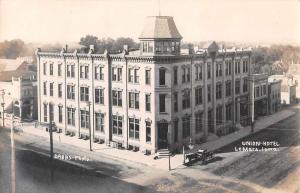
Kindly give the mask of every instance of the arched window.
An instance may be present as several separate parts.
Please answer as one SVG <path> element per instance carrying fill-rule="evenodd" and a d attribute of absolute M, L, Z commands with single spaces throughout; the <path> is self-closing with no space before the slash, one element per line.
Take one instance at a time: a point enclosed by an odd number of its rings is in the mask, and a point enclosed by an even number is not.
<path fill-rule="evenodd" d="M 165 81 L 166 77 L 165 78 L 166 69 L 164 68 L 160 68 L 159 71 L 159 85 L 162 86 L 166 84 L 166 79 Z"/>

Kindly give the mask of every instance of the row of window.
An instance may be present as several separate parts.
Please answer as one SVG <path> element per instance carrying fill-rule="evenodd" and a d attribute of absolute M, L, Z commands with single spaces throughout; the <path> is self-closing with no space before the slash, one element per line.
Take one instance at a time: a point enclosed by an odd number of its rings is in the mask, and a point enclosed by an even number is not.
<path fill-rule="evenodd" d="M 140 120 L 135 118 L 130 118 L 128 119 L 129 131 L 129 138 L 135 139 L 136 140 L 140 140 Z M 122 136 L 123 134 L 123 116 L 113 115 L 112 118 L 112 133 L 115 135 Z M 95 131 L 104 133 L 105 129 L 104 118 L 105 115 L 102 113 L 95 113 Z M 90 116 L 89 111 L 84 110 L 80 110 L 80 127 L 86 129 L 90 128 Z M 73 126 L 75 126 L 75 112 L 76 112 L 75 108 L 69 108 L 68 106 L 67 111 L 67 124 Z M 151 142 L 151 122 L 146 120 L 145 124 L 146 132 L 146 142 Z M 48 105 L 44 103 L 44 122 L 48 122 Z M 54 121 L 53 120 L 54 112 L 54 106 L 51 104 L 49 104 L 49 112 L 50 120 Z M 62 108 L 62 106 L 58 106 L 58 111 L 59 123 L 62 123 L 63 119 Z"/>
<path fill-rule="evenodd" d="M 128 71 L 128 82 L 133 83 L 139 83 L 139 69 L 133 68 L 129 68 Z M 112 81 L 122 81 L 122 67 L 112 67 Z M 190 67 L 182 67 L 182 83 L 187 83 L 191 81 Z M 89 79 L 89 66 L 80 66 L 80 79 Z M 104 73 L 103 67 L 95 67 L 95 71 L 94 78 L 97 80 L 104 80 Z M 195 65 L 195 81 L 202 80 L 203 74 L 202 65 Z M 159 73 L 159 85 L 164 86 L 166 83 L 165 77 L 166 69 L 164 68 L 160 68 Z M 67 65 L 67 77 L 75 77 L 75 65 Z M 232 65 L 231 61 L 225 61 L 225 75 L 231 75 L 231 65 Z M 222 63 L 217 61 L 216 66 L 216 77 L 222 76 Z M 148 68 L 145 72 L 145 84 L 149 85 L 151 82 L 151 72 Z M 247 73 L 249 69 L 248 60 L 243 60 L 243 73 Z M 178 85 L 178 69 L 174 67 L 174 85 Z M 211 64 L 209 61 L 207 64 L 207 78 L 210 79 L 211 77 Z M 240 61 L 235 61 L 235 73 L 238 74 L 240 73 Z M 58 76 L 62 76 L 62 64 L 58 64 Z M 53 62 L 50 65 L 50 75 L 53 75 Z M 44 75 L 48 74 L 47 73 L 46 63 L 44 63 Z"/>
<path fill-rule="evenodd" d="M 129 108 L 138 109 L 139 109 L 140 105 L 139 104 L 139 95 L 141 94 L 134 92 L 129 92 L 129 101 L 128 99 L 129 104 Z M 114 90 L 112 92 L 112 102 L 113 106 L 117 106 L 122 107 L 122 91 Z M 104 89 L 96 88 L 95 91 L 95 95 L 94 100 L 96 104 L 100 104 L 104 105 Z M 80 87 L 80 101 L 89 101 L 89 95 L 90 95 L 89 91 L 89 87 Z M 67 85 L 67 99 L 70 99 L 75 100 L 75 86 L 73 85 Z M 151 111 L 151 95 L 149 94 L 145 94 L 145 110 L 147 111 Z M 58 97 L 61 98 L 62 96 L 62 84 L 58 84 Z M 50 96 L 53 96 L 53 83 L 50 83 Z M 47 85 L 45 81 L 44 84 L 44 95 L 47 95 Z"/>
<path fill-rule="evenodd" d="M 263 86 L 255 86 L 254 94 L 255 98 L 259 97 L 264 96 L 267 94 L 267 86 L 265 85 L 261 85 Z"/>
<path fill-rule="evenodd" d="M 216 108 L 216 124 L 219 125 L 220 125 L 229 121 L 232 121 L 233 116 L 232 115 L 232 104 L 227 104 L 225 108 L 226 114 L 225 120 L 223 120 L 223 107 L 221 106 Z M 195 124 L 195 130 L 196 134 L 203 131 L 203 124 L 210 126 L 214 125 L 214 124 L 211 119 L 211 121 L 206 121 L 203 117 L 204 114 L 202 113 L 195 113 L 195 120 L 194 118 Z M 191 137 L 191 122 L 192 120 L 190 116 L 182 118 L 182 138 L 184 139 L 188 137 Z M 178 140 L 178 127 L 179 121 L 180 120 L 176 119 L 173 121 L 174 133 L 174 139 L 176 143 Z"/>
<path fill-rule="evenodd" d="M 135 69 L 131 68 L 129 69 L 128 70 L 128 82 L 133 83 L 139 83 L 139 69 Z M 122 81 L 122 68 L 120 67 L 112 67 L 112 81 Z M 104 67 L 98 66 L 95 69 L 94 76 L 95 80 L 104 80 Z M 89 66 L 80 66 L 80 78 L 83 79 L 89 79 Z M 75 65 L 67 65 L 67 77 L 75 78 Z M 145 84 L 150 85 L 151 83 L 151 71 L 152 70 L 149 69 L 145 70 Z M 58 64 L 58 76 L 62 76 L 62 64 Z M 53 65 L 51 62 L 50 67 L 50 71 L 49 75 L 53 75 Z M 44 75 L 47 75 L 46 64 L 45 62 L 44 65 Z"/>
<path fill-rule="evenodd" d="M 226 113 L 225 121 L 223 118 L 223 108 L 224 107 L 220 106 L 216 108 L 216 124 L 221 125 L 228 121 L 232 121 L 232 104 L 227 104 L 225 108 Z M 137 140 L 140 140 L 140 120 L 135 118 L 128 118 L 129 134 L 129 138 Z M 123 116 L 113 115 L 112 118 L 112 131 L 114 135 L 123 136 Z M 212 119 L 208 119 L 206 122 L 203 118 L 203 113 L 195 113 L 195 129 L 196 133 L 202 132 L 203 128 L 203 124 L 207 124 L 209 126 L 213 125 Z M 191 118 L 190 116 L 182 118 L 182 134 L 183 138 L 190 137 L 191 122 Z M 81 128 L 86 128 L 86 129 L 90 127 L 90 119 L 89 112 L 85 110 L 80 110 L 80 124 Z M 95 113 L 95 131 L 104 132 L 104 113 Z M 67 108 L 67 124 L 75 127 L 75 108 Z M 146 142 L 151 142 L 151 122 L 146 120 L 145 124 L 146 132 Z M 174 128 L 175 142 L 177 142 L 178 136 L 178 119 L 176 119 L 173 124 Z M 48 116 L 47 118 L 48 112 L 48 105 L 44 103 L 44 122 L 47 122 Z M 53 120 L 54 112 L 53 104 L 49 104 L 49 105 L 50 120 Z M 58 106 L 59 123 L 62 123 L 63 118 L 62 113 L 62 106 Z"/>
<path fill-rule="evenodd" d="M 190 97 L 190 93 L 191 93 L 189 89 L 185 89 L 182 93 L 182 109 L 185 109 L 190 108 L 191 104 Z M 203 88 L 201 87 L 196 87 L 195 90 L 195 105 L 201 105 L 203 102 Z M 216 99 L 221 99 L 222 97 L 222 84 L 220 83 L 216 85 Z M 165 95 L 163 94 L 161 95 L 160 96 L 160 112 L 165 112 Z M 226 88 L 225 92 L 226 96 L 227 97 L 231 96 L 231 92 L 232 86 L 231 81 L 227 81 L 226 84 Z M 178 94 L 176 91 L 173 95 L 174 99 L 174 111 L 178 113 Z M 211 86 L 207 84 L 207 99 L 209 103 L 211 100 Z M 236 94 L 240 94 L 240 80 L 236 80 L 236 84 L 235 91 Z M 243 84 L 243 91 L 244 93 L 248 91 L 248 83 L 247 79 L 244 79 Z"/>
<path fill-rule="evenodd" d="M 190 82 L 191 77 L 190 76 L 190 67 L 182 67 L 182 83 L 186 83 Z M 202 80 L 203 76 L 203 72 L 202 65 L 196 65 L 195 68 L 195 80 L 197 81 Z M 226 60 L 225 63 L 225 74 L 226 76 L 231 75 L 232 71 L 232 62 L 228 60 Z M 222 62 L 216 62 L 216 77 L 221 77 L 222 75 Z M 178 69 L 176 66 L 173 70 L 174 81 L 173 79 L 174 86 L 178 84 Z M 243 73 L 247 73 L 249 71 L 249 67 L 248 62 L 247 60 L 243 60 Z M 210 79 L 211 77 L 211 63 L 209 62 L 207 62 L 207 78 Z M 235 74 L 239 74 L 240 72 L 240 61 L 235 61 Z M 160 74 L 160 77 L 165 77 L 165 71 L 166 70 L 162 69 L 159 74 Z M 164 85 L 164 83 L 161 83 L 161 80 L 160 83 L 160 85 Z"/>

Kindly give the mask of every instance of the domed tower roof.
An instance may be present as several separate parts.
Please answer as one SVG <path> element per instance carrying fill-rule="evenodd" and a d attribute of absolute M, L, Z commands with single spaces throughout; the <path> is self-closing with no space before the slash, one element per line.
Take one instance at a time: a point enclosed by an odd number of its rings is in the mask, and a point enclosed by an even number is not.
<path fill-rule="evenodd" d="M 148 16 L 144 28 L 140 36 L 139 35 L 139 39 L 182 39 L 182 37 L 178 31 L 178 30 L 173 19 L 173 17 L 169 16 Z"/>

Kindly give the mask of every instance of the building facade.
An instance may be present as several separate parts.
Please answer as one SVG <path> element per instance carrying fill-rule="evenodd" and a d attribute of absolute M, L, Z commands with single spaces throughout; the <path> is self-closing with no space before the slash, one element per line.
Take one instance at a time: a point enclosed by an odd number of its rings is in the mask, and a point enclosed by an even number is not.
<path fill-rule="evenodd" d="M 279 111 L 281 107 L 281 85 L 282 81 L 280 80 L 273 80 L 269 78 L 268 81 L 269 88 L 268 89 L 268 101 L 269 113 L 272 114 Z"/>
<path fill-rule="evenodd" d="M 182 144 L 190 141 L 197 142 L 204 140 L 210 135 L 224 135 L 233 131 L 238 124 L 249 124 L 250 109 L 249 104 L 249 79 L 251 72 L 251 50 L 239 49 L 226 50 L 221 48 L 213 41 L 205 50 L 191 54 L 181 54 L 180 47 L 182 37 L 176 28 L 173 18 L 168 16 L 148 17 L 144 30 L 139 38 L 141 45 L 139 52 L 132 52 L 125 46 L 123 52 L 118 54 L 94 54 L 92 47 L 88 53 L 68 52 L 64 49 L 59 53 L 37 51 L 38 73 L 39 121 L 48 123 L 50 118 L 62 132 L 82 138 L 89 138 L 89 127 L 91 127 L 93 141 L 103 141 L 107 144 L 115 143 L 129 149 L 152 152 L 165 148 L 169 145 L 173 148 L 182 148 Z"/>
<path fill-rule="evenodd" d="M 20 59 L 0 59 L 0 68 L 3 70 L 0 70 L 0 99 L 1 105 L 0 116 L 2 119 L 8 117 L 14 112 L 15 117 L 20 119 L 21 121 L 26 120 L 37 120 L 38 116 L 37 109 L 37 82 L 36 73 L 29 68 L 33 65 L 29 63 Z"/>

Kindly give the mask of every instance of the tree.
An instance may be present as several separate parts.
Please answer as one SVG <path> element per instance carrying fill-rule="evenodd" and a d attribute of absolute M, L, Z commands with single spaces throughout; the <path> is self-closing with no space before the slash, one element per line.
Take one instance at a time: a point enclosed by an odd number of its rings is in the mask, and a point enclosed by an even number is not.
<path fill-rule="evenodd" d="M 1 43 L 0 44 L 0 57 L 11 59 L 16 59 L 20 54 L 24 48 L 24 44 L 25 45 L 23 41 L 19 39 L 15 39 L 10 41 L 5 41 Z"/>
<path fill-rule="evenodd" d="M 79 44 L 85 46 L 86 48 L 85 52 L 87 50 L 88 50 L 90 45 L 93 45 L 95 50 L 96 51 L 97 51 L 98 39 L 98 37 L 91 35 L 86 35 L 86 36 L 81 38 Z"/>

